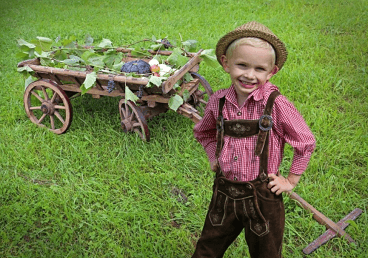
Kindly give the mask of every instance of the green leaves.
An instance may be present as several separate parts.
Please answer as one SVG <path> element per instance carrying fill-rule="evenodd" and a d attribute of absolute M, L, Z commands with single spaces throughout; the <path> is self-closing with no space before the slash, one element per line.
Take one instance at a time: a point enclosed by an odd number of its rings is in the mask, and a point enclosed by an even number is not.
<path fill-rule="evenodd" d="M 18 46 L 20 49 L 20 53 L 19 51 L 16 55 L 16 57 L 22 60 L 24 60 L 32 58 L 34 55 L 34 51 L 36 47 L 37 46 L 33 44 L 26 41 L 22 39 L 17 40 Z"/>
<path fill-rule="evenodd" d="M 102 41 L 98 46 L 98 47 L 103 48 L 108 48 L 112 47 L 112 42 L 108 39 L 103 39 Z"/>
<path fill-rule="evenodd" d="M 185 89 L 183 93 L 183 100 L 186 102 L 190 97 L 190 91 L 189 93 L 188 89 Z"/>
<path fill-rule="evenodd" d="M 159 50 L 163 48 L 163 44 L 154 44 L 156 45 L 151 45 L 151 49 L 155 51 Z"/>
<path fill-rule="evenodd" d="M 16 42 L 18 42 L 18 44 L 21 48 L 21 50 L 23 46 L 24 48 L 24 46 L 28 48 L 26 49 L 33 49 L 37 46 L 31 43 L 28 43 L 28 42 L 22 39 L 20 39 Z"/>
<path fill-rule="evenodd" d="M 88 46 L 92 46 L 92 45 L 94 41 L 94 40 L 90 35 L 86 35 L 85 40 L 85 45 Z"/>
<path fill-rule="evenodd" d="M 167 61 L 172 65 L 179 67 L 181 67 L 185 65 L 188 61 L 188 58 L 182 55 L 183 52 L 182 51 L 180 48 L 175 48 L 172 52 L 172 54 L 168 57 Z"/>
<path fill-rule="evenodd" d="M 170 109 L 175 110 L 173 111 L 177 111 L 177 110 L 184 102 L 182 97 L 176 94 L 177 95 L 173 95 L 169 100 L 168 104 Z"/>
<path fill-rule="evenodd" d="M 95 81 L 96 83 L 97 76 L 96 72 L 91 72 L 86 75 L 86 78 L 81 87 L 82 93 L 83 94 L 85 94 L 93 85 L 94 87 Z"/>
<path fill-rule="evenodd" d="M 120 71 L 121 68 L 124 63 L 121 61 L 123 58 L 123 53 L 112 50 L 111 50 L 104 52 L 104 56 L 102 60 L 104 62 L 105 66 L 111 69 L 116 71 Z"/>
<path fill-rule="evenodd" d="M 30 42 L 20 39 L 17 42 L 20 50 L 16 57 L 22 60 L 30 59 L 36 57 L 40 60 L 41 65 L 49 67 L 54 67 L 82 71 L 90 71 L 91 67 L 94 71 L 88 73 L 81 87 L 82 94 L 84 94 L 95 85 L 98 73 L 117 74 L 124 63 L 123 60 L 125 54 L 121 52 L 117 52 L 111 40 L 104 38 L 98 43 L 93 46 L 94 40 L 90 35 L 86 35 L 85 39 L 81 41 L 77 41 L 76 37 L 72 35 L 64 38 L 58 37 L 54 40 L 46 37 L 38 37 Z M 160 76 L 148 76 L 149 81 L 146 87 L 161 87 L 165 80 L 189 61 L 189 57 L 185 56 L 187 52 L 195 51 L 197 44 L 197 40 L 190 40 L 182 41 L 180 47 L 173 47 L 171 39 L 170 41 L 166 38 L 157 40 L 153 35 L 152 40 L 147 39 L 128 45 L 131 46 L 139 42 L 144 42 L 149 41 L 153 42 L 149 49 L 156 50 L 162 50 L 168 48 L 172 49 L 171 56 L 166 56 L 158 54 L 152 55 L 146 48 L 138 47 L 130 48 L 132 56 L 139 58 L 146 57 L 156 59 L 160 70 L 155 74 Z M 183 96 L 176 94 L 169 99 L 169 107 L 176 111 L 190 97 L 189 90 L 183 91 Z M 201 56 L 205 62 L 214 67 L 218 66 L 216 58 L 213 50 L 203 50 Z M 33 74 L 33 70 L 26 66 L 18 68 L 18 72 L 23 73 L 26 79 L 25 86 L 32 82 L 34 77 L 29 76 Z M 185 81 L 187 82 L 193 80 L 192 76 L 188 72 L 175 84 L 174 89 L 180 91 L 180 84 Z M 139 98 L 127 87 L 125 87 L 125 98 L 134 102 Z M 142 77 L 134 73 L 124 74 L 127 77 Z M 83 46 L 78 44 L 78 42 L 85 42 Z"/>
<path fill-rule="evenodd" d="M 202 51 L 200 57 L 209 65 L 214 68 L 220 67 L 219 66 L 219 62 L 218 64 L 217 58 L 215 54 L 215 50 L 213 49 L 207 49 Z"/>
<path fill-rule="evenodd" d="M 38 37 L 40 36 L 36 37 L 36 40 L 31 41 L 36 47 L 35 46 L 35 51 L 39 53 L 50 51 L 51 47 L 53 43 L 53 40 L 50 39 L 45 37 Z"/>
<path fill-rule="evenodd" d="M 31 76 L 28 76 L 25 80 L 25 90 L 27 88 L 29 84 L 37 80 L 36 78 L 30 75 Z"/>
<path fill-rule="evenodd" d="M 136 102 L 139 98 L 130 90 L 128 86 L 125 86 L 125 102 L 126 104 L 128 100 L 130 100 L 134 102 L 135 104 Z"/>
<path fill-rule="evenodd" d="M 76 41 L 76 37 L 74 36 L 68 36 L 70 37 L 61 40 L 60 42 L 63 47 L 68 48 L 76 48 L 77 46 Z"/>
<path fill-rule="evenodd" d="M 147 86 L 145 86 L 149 88 L 155 86 L 160 87 L 163 81 L 167 79 L 167 77 L 160 77 L 151 75 L 149 78 L 149 82 Z"/>
<path fill-rule="evenodd" d="M 152 55 L 147 51 L 147 50 L 139 48 L 135 48 L 131 50 L 131 55 L 137 57 L 147 57 Z"/>
<path fill-rule="evenodd" d="M 197 46 L 197 41 L 195 40 L 188 40 L 183 42 L 182 41 L 182 45 L 185 50 L 186 51 L 188 52 L 195 51 L 195 50 Z"/>
<path fill-rule="evenodd" d="M 85 61 L 79 57 L 74 55 L 70 55 L 69 58 L 64 60 L 63 63 L 67 64 L 68 65 L 72 65 L 70 66 L 75 65 L 81 63 L 85 63 Z"/>

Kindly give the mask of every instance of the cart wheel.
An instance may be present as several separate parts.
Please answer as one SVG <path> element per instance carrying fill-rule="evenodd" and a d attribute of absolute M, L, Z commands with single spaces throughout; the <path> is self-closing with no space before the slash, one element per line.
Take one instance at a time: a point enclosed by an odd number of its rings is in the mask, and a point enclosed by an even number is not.
<path fill-rule="evenodd" d="M 200 83 L 202 87 L 198 87 L 198 88 L 192 95 L 192 103 L 189 104 L 191 104 L 195 107 L 201 106 L 205 107 L 209 98 L 213 93 L 212 89 L 210 85 L 205 78 L 200 75 L 199 74 L 194 72 L 190 72 L 190 73 L 194 79 L 195 78 L 199 79 Z"/>
<path fill-rule="evenodd" d="M 42 127 L 46 127 L 56 134 L 61 134 L 67 131 L 72 121 L 72 107 L 69 99 L 64 90 L 55 83 L 50 80 L 38 80 L 28 85 L 24 94 L 24 105 L 27 115 L 32 122 Z"/>
<path fill-rule="evenodd" d="M 135 132 L 145 141 L 150 141 L 150 136 L 148 126 L 145 118 L 139 107 L 138 107 L 131 101 L 127 101 L 127 103 L 125 103 L 125 99 L 121 99 L 119 103 L 119 108 L 121 119 L 121 125 L 125 133 L 126 132 Z"/>

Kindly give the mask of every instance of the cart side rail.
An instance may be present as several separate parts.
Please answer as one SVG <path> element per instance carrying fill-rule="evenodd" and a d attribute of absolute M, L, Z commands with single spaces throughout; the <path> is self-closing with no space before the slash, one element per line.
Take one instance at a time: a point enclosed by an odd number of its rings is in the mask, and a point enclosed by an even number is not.
<path fill-rule="evenodd" d="M 165 81 L 162 85 L 162 90 L 164 94 L 168 93 L 171 89 L 172 90 L 176 82 L 178 81 L 188 72 L 194 67 L 201 62 L 202 58 L 201 60 L 200 55 L 203 50 L 204 49 L 201 49 L 183 66 Z"/>

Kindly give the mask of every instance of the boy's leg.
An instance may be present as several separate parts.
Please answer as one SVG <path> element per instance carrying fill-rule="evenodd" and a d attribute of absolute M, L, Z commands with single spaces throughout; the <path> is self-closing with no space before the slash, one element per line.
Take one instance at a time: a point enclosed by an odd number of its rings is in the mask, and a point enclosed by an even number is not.
<path fill-rule="evenodd" d="M 257 197 L 258 201 L 258 205 L 261 213 L 269 224 L 269 230 L 268 234 L 262 236 L 258 236 L 255 231 L 250 229 L 249 223 L 252 223 L 252 219 L 247 221 L 245 227 L 245 236 L 249 249 L 252 258 L 281 258 L 282 246 L 283 235 L 284 231 L 285 217 L 284 205 L 282 199 L 282 195 L 278 196 L 270 194 L 270 190 L 263 186 L 257 189 L 259 194 Z"/>
<path fill-rule="evenodd" d="M 231 224 L 224 223 L 224 226 L 218 226 L 214 227 L 209 220 L 208 215 L 207 215 L 202 233 L 200 238 L 197 243 L 195 252 L 192 257 L 193 258 L 211 257 L 212 258 L 216 257 L 217 258 L 222 257 L 227 249 L 236 238 L 241 232 L 243 228 L 242 223 L 235 220 L 233 220 Z M 229 221 L 231 220 L 229 217 Z"/>
<path fill-rule="evenodd" d="M 211 203 L 206 217 L 204 226 L 202 231 L 201 236 L 197 243 L 195 252 L 191 258 L 203 257 L 207 257 L 216 258 L 222 257 L 227 249 L 236 238 L 241 232 L 243 228 L 243 223 L 237 219 L 236 215 L 234 212 L 234 200 L 229 200 L 224 194 L 221 198 L 216 198 L 212 197 Z M 214 221 L 217 215 L 213 215 L 213 211 L 218 212 L 218 221 Z M 215 201 L 216 203 L 216 207 L 213 206 Z M 223 207 L 224 211 L 221 211 L 221 207 Z M 211 208 L 212 210 L 212 216 L 211 213 Z"/>

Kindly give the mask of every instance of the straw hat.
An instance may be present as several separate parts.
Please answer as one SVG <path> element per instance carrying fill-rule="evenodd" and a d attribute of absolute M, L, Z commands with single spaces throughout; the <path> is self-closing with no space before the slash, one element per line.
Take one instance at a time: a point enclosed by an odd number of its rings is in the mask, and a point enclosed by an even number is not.
<path fill-rule="evenodd" d="M 221 60 L 221 56 L 226 54 L 226 50 L 231 43 L 237 39 L 245 37 L 253 37 L 260 38 L 270 43 L 273 47 L 275 51 L 276 55 L 276 64 L 280 70 L 287 59 L 287 52 L 286 48 L 284 44 L 272 31 L 262 24 L 255 21 L 251 21 L 243 25 L 228 33 L 219 40 L 216 47 L 216 53 L 217 59 L 222 66 Z"/>

